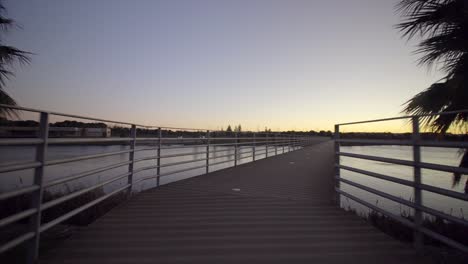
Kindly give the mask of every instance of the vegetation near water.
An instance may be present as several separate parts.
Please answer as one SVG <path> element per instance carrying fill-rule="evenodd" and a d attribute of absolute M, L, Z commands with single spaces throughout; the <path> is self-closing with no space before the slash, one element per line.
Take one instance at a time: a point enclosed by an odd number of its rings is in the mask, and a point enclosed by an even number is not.
<path fill-rule="evenodd" d="M 410 227 L 406 226 L 401 223 L 375 211 L 371 211 L 367 217 L 367 221 L 374 226 L 385 233 L 403 242 L 410 243 L 413 241 L 414 231 Z M 468 227 L 456 223 L 450 222 L 438 217 L 425 217 L 421 226 L 449 238 L 464 245 L 468 245 Z M 466 259 L 468 259 L 468 254 L 464 254 L 447 246 L 441 242 L 430 237 L 424 236 L 425 249 L 423 253 L 429 256 L 438 263 L 466 263 Z M 401 217 L 410 221 L 413 221 L 413 216 L 403 210 Z"/>

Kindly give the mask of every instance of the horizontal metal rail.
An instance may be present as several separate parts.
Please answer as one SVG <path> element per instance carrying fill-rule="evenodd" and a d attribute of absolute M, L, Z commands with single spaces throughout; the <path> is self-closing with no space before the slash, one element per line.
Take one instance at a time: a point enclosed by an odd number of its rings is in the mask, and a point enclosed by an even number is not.
<path fill-rule="evenodd" d="M 160 168 L 167 167 L 182 165 L 184 164 L 197 162 L 204 161 L 207 159 L 205 158 L 199 158 L 201 159 L 186 160 L 188 161 L 174 162 L 170 163 L 162 164 L 159 166 Z"/>
<path fill-rule="evenodd" d="M 218 150 L 211 149 L 211 144 L 210 146 L 210 151 L 209 149 L 210 154 L 215 153 L 230 151 L 231 151 L 235 148 L 218 149 Z"/>
<path fill-rule="evenodd" d="M 213 166 L 221 164 L 235 161 L 237 159 L 228 159 L 230 160 L 221 161 L 213 163 L 210 163 L 210 166 Z"/>
<path fill-rule="evenodd" d="M 353 167 L 335 164 L 336 167 L 346 170 L 362 174 L 376 178 L 396 183 L 412 187 L 414 186 L 414 182 L 412 181 L 402 179 L 385 175 L 365 170 L 361 169 L 353 168 Z"/>
<path fill-rule="evenodd" d="M 250 156 L 239 157 L 238 160 L 242 159 L 251 158 L 254 156 L 252 155 L 248 155 Z"/>
<path fill-rule="evenodd" d="M 376 178 L 396 183 L 411 187 L 415 185 L 413 181 L 406 180 L 385 175 L 369 171 L 342 165 L 334 165 L 341 169 L 342 169 L 358 173 L 363 174 Z M 423 190 L 435 193 L 466 201 L 468 201 L 468 195 L 466 194 L 453 191 L 421 183 L 419 187 Z"/>
<path fill-rule="evenodd" d="M 158 147 L 145 147 L 143 148 L 136 148 L 133 150 L 135 153 L 145 151 L 152 151 L 157 150 L 160 148 Z"/>
<path fill-rule="evenodd" d="M 457 114 L 464 113 L 468 113 L 468 110 L 460 110 L 456 111 L 451 111 L 443 112 L 428 114 L 416 115 L 387 118 L 378 119 L 361 121 L 344 123 L 337 124 L 338 126 L 351 125 L 376 122 L 390 121 L 404 119 L 409 119 L 417 117 L 417 118 L 422 117 L 426 117 L 444 115 Z"/>
<path fill-rule="evenodd" d="M 58 112 L 46 111 L 38 109 L 29 108 L 18 106 L 10 105 L 0 104 L 0 108 L 6 108 L 23 111 L 39 113 L 47 113 L 51 115 L 61 116 L 70 117 L 76 118 L 103 122 L 107 123 L 111 123 L 127 125 L 134 125 L 133 123 L 123 122 L 110 120 L 91 117 L 84 116 L 74 115 L 63 113 Z M 144 125 L 139 125 L 137 126 L 144 127 L 148 127 Z"/>
<path fill-rule="evenodd" d="M 203 152 L 198 152 L 184 153 L 176 154 L 166 155 L 162 155 L 158 157 L 160 158 L 170 158 L 175 157 L 188 156 L 204 154 L 208 153 L 205 151 L 201 151 Z M 212 152 L 211 150 L 210 152 Z"/>
<path fill-rule="evenodd" d="M 162 158 L 160 157 L 156 155 L 157 156 L 148 156 L 140 158 L 134 158 L 134 163 L 145 161 L 150 160 L 155 160 L 159 158 Z"/>
<path fill-rule="evenodd" d="M 130 153 L 132 151 L 130 150 L 123 150 L 121 151 L 117 151 L 104 153 L 89 155 L 80 156 L 71 158 L 61 159 L 52 160 L 48 160 L 45 164 L 49 166 L 54 165 L 68 163 L 86 160 L 106 157 L 124 154 Z"/>
<path fill-rule="evenodd" d="M 42 144 L 44 141 L 41 139 L 33 139 L 29 138 L 25 139 L 7 138 L 9 139 L 0 139 L 0 146 L 10 146 L 29 145 L 35 145 Z"/>
<path fill-rule="evenodd" d="M 181 137 L 165 137 L 160 139 L 157 137 L 138 137 L 136 142 L 141 141 L 154 141 L 159 142 L 157 141 L 161 140 L 161 142 L 168 141 L 205 141 L 208 139 L 205 137 L 193 137 L 189 138 Z M 225 140 L 232 140 L 235 138 L 233 137 L 210 137 L 210 141 Z M 264 137 L 257 137 L 257 143 L 261 143 L 267 141 L 262 139 L 267 139 Z M 254 138 L 252 137 L 238 137 L 237 140 L 251 140 Z M 276 138 L 281 139 L 285 139 L 282 141 L 286 141 L 286 136 L 279 136 Z M 259 132 L 255 132 L 256 135 Z"/>
<path fill-rule="evenodd" d="M 443 171 L 447 172 L 464 174 L 468 174 L 468 168 L 460 167 L 449 166 L 445 165 L 436 164 L 421 162 L 419 164 L 420 169 L 421 168 L 433 170 Z"/>
<path fill-rule="evenodd" d="M 414 166 L 414 162 L 412 161 L 398 159 L 379 157 L 375 156 L 358 154 L 352 153 L 342 152 L 338 152 L 337 155 L 342 156 L 356 158 L 361 159 L 370 160 L 394 164 L 408 166 Z"/>
<path fill-rule="evenodd" d="M 53 186 L 67 182 L 74 180 L 75 180 L 88 176 L 98 173 L 110 170 L 124 166 L 128 165 L 132 162 L 121 162 L 119 163 L 118 163 L 103 167 L 95 169 L 90 170 L 72 175 L 67 177 L 61 178 L 45 183 L 44 186 L 45 188 Z"/>
<path fill-rule="evenodd" d="M 138 180 L 137 182 L 140 182 L 145 180 L 154 179 L 158 177 L 162 177 L 167 176 L 174 174 L 183 172 L 197 169 L 204 168 L 205 168 L 206 165 L 201 165 L 203 166 L 198 166 L 182 169 L 165 173 L 164 173 L 157 175 L 146 177 L 144 177 Z"/>
<path fill-rule="evenodd" d="M 40 187 L 36 185 L 32 185 L 30 186 L 24 187 L 13 190 L 8 192 L 2 193 L 0 193 L 0 201 L 4 200 L 21 195 L 33 192 L 38 190 Z"/>
<path fill-rule="evenodd" d="M 217 159 L 221 158 L 230 157 L 236 155 L 235 153 L 229 153 L 231 154 L 227 154 L 218 156 L 211 156 L 210 159 Z"/>
<path fill-rule="evenodd" d="M 415 166 L 415 163 L 412 161 L 397 159 L 380 157 L 367 155 L 358 154 L 342 152 L 339 152 L 338 155 L 343 156 L 362 159 L 377 161 L 394 164 L 408 166 Z M 437 164 L 427 163 L 423 162 L 419 162 L 418 165 L 421 168 L 448 172 L 464 174 L 468 174 L 468 168 L 450 166 Z"/>
<path fill-rule="evenodd" d="M 51 138 L 48 140 L 48 144 L 52 145 L 69 144 L 74 144 L 95 143 L 106 143 L 125 142 L 129 142 L 133 140 L 132 138 L 76 138 L 72 139 L 64 138 Z"/>
<path fill-rule="evenodd" d="M 42 225 L 41 224 L 40 231 L 41 233 L 56 225 L 60 223 L 89 208 L 110 197 L 124 190 L 129 189 L 127 188 L 131 186 L 128 184 L 124 186 L 104 195 L 101 197 L 90 202 L 71 211 L 53 220 Z"/>
<path fill-rule="evenodd" d="M 142 167 L 134 170 L 134 173 L 136 173 L 144 171 L 158 168 L 174 166 L 197 162 L 204 161 L 207 159 L 203 158 L 201 159 L 188 160 L 186 161 L 176 162 L 158 165 Z"/>
<path fill-rule="evenodd" d="M 27 163 L 19 163 L 8 165 L 1 167 L 0 168 L 0 173 L 10 172 L 15 171 L 28 169 L 32 169 L 37 168 L 43 164 L 40 162 L 29 162 Z"/>
<path fill-rule="evenodd" d="M 356 145 L 394 145 L 411 146 L 415 144 L 412 140 L 398 140 L 376 139 L 338 139 L 337 142 L 342 143 L 348 143 L 351 145 L 355 144 Z M 431 147 L 436 147 L 457 148 L 468 148 L 468 142 L 458 141 L 459 142 L 449 141 L 433 141 L 421 140 L 416 144 L 420 146 Z"/>
<path fill-rule="evenodd" d="M 34 232 L 28 232 L 12 240 L 1 246 L 0 247 L 0 254 L 1 254 L 23 243 L 31 239 L 35 236 Z"/>
<path fill-rule="evenodd" d="M 468 148 L 468 142 L 464 142 L 458 141 L 457 142 L 453 141 L 427 141 L 423 140 L 418 143 L 420 146 L 431 147 L 436 147 L 455 148 Z"/>
<path fill-rule="evenodd" d="M 57 199 L 52 200 L 42 204 L 42 210 L 46 210 L 52 207 L 77 197 L 86 193 L 97 189 L 103 186 L 108 184 L 122 179 L 128 177 L 129 173 L 128 172 L 118 176 L 100 183 L 87 188 L 83 189 L 80 190 L 61 197 Z"/>
<path fill-rule="evenodd" d="M 339 140 L 335 140 L 339 143 L 344 143 L 368 145 L 411 145 L 413 144 L 411 140 L 399 140 L 371 139 L 337 139 Z"/>
<path fill-rule="evenodd" d="M 38 211 L 34 208 L 32 208 L 21 212 L 14 214 L 2 219 L 0 219 L 0 227 L 2 227 L 20 220 L 30 216 L 36 213 Z"/>

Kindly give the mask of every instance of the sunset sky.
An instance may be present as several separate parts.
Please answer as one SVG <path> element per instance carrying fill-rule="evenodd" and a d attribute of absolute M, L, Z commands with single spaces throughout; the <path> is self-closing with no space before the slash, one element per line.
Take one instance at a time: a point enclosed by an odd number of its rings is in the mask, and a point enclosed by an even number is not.
<path fill-rule="evenodd" d="M 332 130 L 335 123 L 378 118 L 400 115 L 403 103 L 441 77 L 437 72 L 418 67 L 416 61 L 418 57 L 412 54 L 415 43 L 404 40 L 393 26 L 401 20 L 393 7 L 397 1 L 381 0 L 337 0 L 325 1 L 271 0 L 259 1 L 249 0 L 227 1 L 182 0 L 166 1 L 69 0 L 43 1 L 10 0 L 4 2 L 10 16 L 22 27 L 9 33 L 3 42 L 34 53 L 31 65 L 16 69 L 16 78 L 9 82 L 7 91 L 23 106 L 145 124 L 218 129 L 241 123 L 244 129 L 261 130 L 266 126 L 274 130 Z M 400 131 L 402 123 L 396 122 L 385 125 L 367 125 L 363 130 Z"/>

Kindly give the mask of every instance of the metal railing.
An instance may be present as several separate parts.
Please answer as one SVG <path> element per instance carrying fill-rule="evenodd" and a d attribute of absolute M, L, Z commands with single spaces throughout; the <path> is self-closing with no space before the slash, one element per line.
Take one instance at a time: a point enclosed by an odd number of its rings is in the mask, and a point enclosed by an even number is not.
<path fill-rule="evenodd" d="M 0 245 L 0 254 L 26 242 L 28 251 L 27 262 L 31 263 L 38 259 L 40 238 L 42 233 L 118 193 L 124 193 L 131 194 L 133 185 L 151 179 L 156 179 L 156 186 L 160 186 L 160 178 L 188 171 L 199 169 L 204 169 L 204 173 L 209 173 L 214 166 L 234 162 L 234 166 L 247 159 L 255 161 L 262 157 L 266 158 L 277 154 L 280 148 L 280 154 L 299 149 L 313 142 L 312 137 L 305 137 L 292 134 L 248 132 L 242 133 L 232 133 L 227 136 L 225 131 L 222 136 L 218 136 L 219 131 L 138 125 L 133 123 L 108 120 L 39 110 L 14 106 L 0 105 L 0 107 L 36 113 L 40 115 L 38 138 L 8 138 L 0 139 L 0 146 L 19 146 L 30 145 L 35 146 L 35 160 L 30 162 L 0 164 L 0 173 L 5 173 L 30 169 L 34 169 L 34 180 L 32 185 L 0 193 L 0 202 L 12 198 L 27 194 L 31 196 L 30 207 L 23 211 L 17 212 L 0 220 L 0 229 L 22 220 L 30 219 L 26 232 L 7 242 Z M 130 133 L 128 137 L 99 138 L 49 138 L 50 118 L 51 116 L 90 120 L 115 124 L 128 127 Z M 82 155 L 70 158 L 52 159 L 47 158 L 48 146 L 53 145 L 76 144 L 84 144 L 88 143 L 123 144 L 129 145 L 128 149 L 88 155 Z M 129 154 L 127 160 L 65 176 L 48 181 L 45 180 L 45 167 L 120 155 Z M 52 200 L 44 202 L 43 195 L 45 189 L 114 169 L 128 167 L 126 172 L 115 175 L 111 178 Z M 126 179 L 126 183 L 96 199 L 76 208 L 69 212 L 45 223 L 41 217 L 42 212 L 70 200 L 114 182 Z M 171 129 L 182 131 L 188 130 L 198 134 L 198 137 L 183 138 L 163 137 L 163 131 Z M 157 130 L 157 137 L 138 137 L 138 128 Z M 197 152 L 184 152 L 176 154 L 164 154 L 166 149 L 196 148 Z M 174 169 L 163 173 L 160 168 L 173 168 L 181 165 L 205 161 L 202 165 Z M 167 163 L 161 163 L 163 159 L 194 156 L 194 159 Z M 154 151 L 155 155 L 136 158 L 135 153 L 144 151 Z M 140 172 L 155 170 L 154 174 L 136 179 Z M 233 149 L 234 153 L 215 155 L 216 153 L 227 152 L 227 148 L 215 149 L 220 146 Z M 141 167 L 137 165 L 144 161 L 153 161 L 154 165 Z M 204 155 L 203 158 L 195 158 L 195 155 Z M 220 157 L 228 159 L 219 161 Z M 204 151 L 198 151 L 201 146 Z"/>
<path fill-rule="evenodd" d="M 463 218 L 458 218 L 427 206 L 423 205 L 422 198 L 422 191 L 425 191 L 457 199 L 464 201 L 468 201 L 468 195 L 466 194 L 422 183 L 421 178 L 421 169 L 427 169 L 455 173 L 468 174 L 468 168 L 443 165 L 424 162 L 421 161 L 421 146 L 434 147 L 455 148 L 468 149 L 468 142 L 450 142 L 435 140 L 422 140 L 420 134 L 420 124 L 421 118 L 451 114 L 468 113 L 468 110 L 425 115 L 409 116 L 345 123 L 335 125 L 334 139 L 335 141 L 335 180 L 336 200 L 339 206 L 341 206 L 341 195 L 357 202 L 414 230 L 413 241 L 414 246 L 418 251 L 423 247 L 424 243 L 423 239 L 424 235 L 464 252 L 468 252 L 468 246 L 462 244 L 423 226 L 423 213 L 431 215 L 455 223 L 468 227 L 468 221 Z M 340 138 L 340 127 L 344 126 L 368 123 L 397 120 L 405 120 L 410 120 L 412 128 L 411 137 L 409 140 L 365 139 L 348 139 Z M 356 159 L 376 161 L 392 164 L 408 166 L 413 168 L 413 181 L 407 180 L 366 170 L 361 168 L 356 168 L 340 164 L 340 157 L 350 157 Z M 341 142 L 352 145 L 391 145 L 412 146 L 412 160 L 406 160 L 343 152 L 340 149 Z M 414 200 L 409 201 L 385 192 L 360 184 L 348 179 L 342 178 L 340 174 L 342 170 L 352 172 L 406 186 L 412 187 Z M 364 191 L 387 199 L 396 202 L 414 209 L 414 221 L 390 212 L 342 190 L 339 183 L 344 183 Z"/>

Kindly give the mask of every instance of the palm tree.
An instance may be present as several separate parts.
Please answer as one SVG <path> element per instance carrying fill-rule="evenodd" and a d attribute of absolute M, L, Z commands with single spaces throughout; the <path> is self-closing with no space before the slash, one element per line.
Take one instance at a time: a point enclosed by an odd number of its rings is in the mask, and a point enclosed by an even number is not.
<path fill-rule="evenodd" d="M 419 36 L 421 40 L 415 53 L 421 55 L 419 65 L 431 67 L 435 66 L 444 73 L 444 77 L 406 102 L 404 112 L 411 114 L 428 114 L 468 109 L 468 0 L 401 0 L 397 7 L 404 20 L 396 27 L 409 39 Z M 468 113 L 453 114 L 425 117 L 422 121 L 428 127 L 441 134 L 446 133 L 449 128 L 466 126 L 468 119 Z M 459 167 L 468 167 L 468 153 L 466 149 Z M 454 185 L 460 182 L 461 175 L 454 174 Z"/>
<path fill-rule="evenodd" d="M 0 36 L 0 104 L 16 105 L 16 101 L 5 91 L 6 81 L 15 74 L 11 71 L 12 67 L 15 63 L 24 64 L 28 64 L 30 60 L 29 56 L 31 53 L 23 51 L 11 46 L 3 45 L 3 40 Z M 6 33 L 14 24 L 13 20 L 4 16 L 6 10 L 3 4 L 0 3 L 0 33 Z M 14 110 L 6 108 L 0 108 L 0 118 L 4 118 L 9 117 L 16 115 L 16 113 Z"/>

